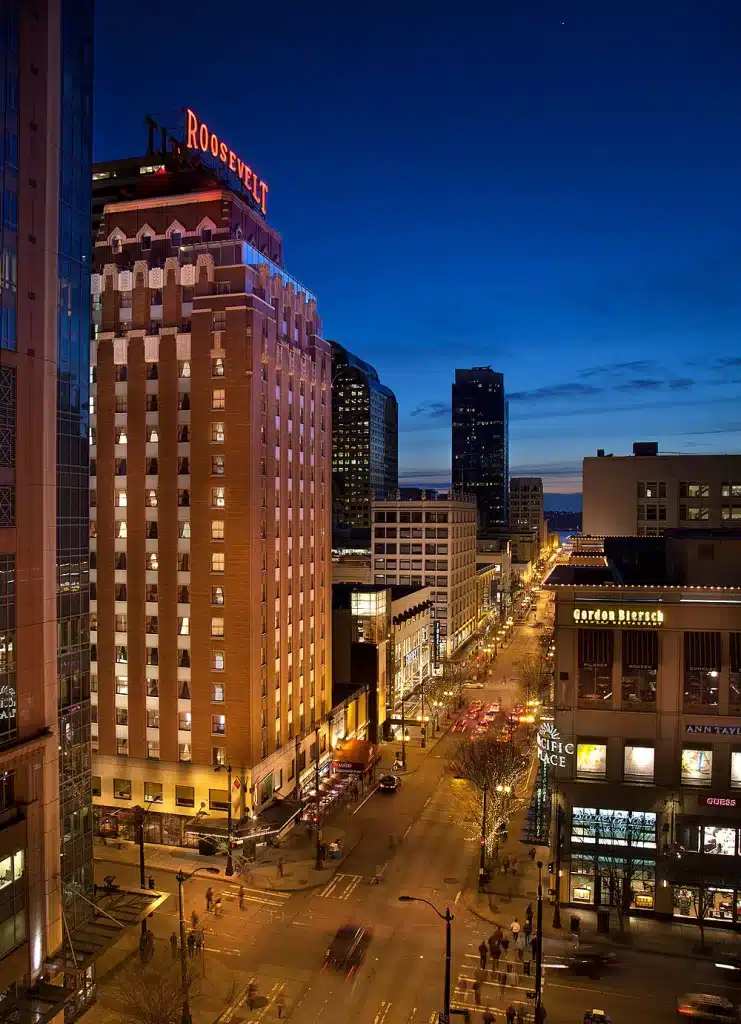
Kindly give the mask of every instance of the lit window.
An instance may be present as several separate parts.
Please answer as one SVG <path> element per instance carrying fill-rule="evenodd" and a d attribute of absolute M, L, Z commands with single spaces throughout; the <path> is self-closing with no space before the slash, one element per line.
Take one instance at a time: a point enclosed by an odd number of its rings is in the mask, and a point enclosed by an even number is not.
<path fill-rule="evenodd" d="M 215 606 L 224 606 L 224 588 L 219 586 L 211 588 L 211 604 Z"/>
<path fill-rule="evenodd" d="M 217 456 L 212 456 L 211 465 L 211 471 L 212 475 L 218 475 L 223 476 L 225 472 L 225 460 L 224 456 L 219 455 Z"/>
<path fill-rule="evenodd" d="M 127 433 L 125 427 L 116 427 L 115 443 L 123 445 L 127 444 Z"/>
<path fill-rule="evenodd" d="M 577 743 L 577 776 L 604 777 L 606 773 L 606 763 L 607 749 L 605 744 Z"/>
<path fill-rule="evenodd" d="M 212 392 L 212 397 L 211 406 L 212 410 L 225 410 L 225 389 L 214 389 Z"/>
<path fill-rule="evenodd" d="M 115 690 L 116 694 L 123 695 L 128 695 L 128 676 L 117 676 Z"/>
<path fill-rule="evenodd" d="M 178 634 L 182 636 L 190 636 L 190 618 L 187 616 L 178 618 Z"/>
<path fill-rule="evenodd" d="M 731 754 L 731 787 L 735 789 L 741 788 L 741 751 L 733 751 Z"/>
<path fill-rule="evenodd" d="M 225 701 L 225 691 L 223 683 L 212 683 L 211 688 L 211 701 L 217 703 L 221 703 Z"/>
<path fill-rule="evenodd" d="M 652 782 L 654 773 L 654 746 L 640 746 L 626 745 L 624 751 L 624 776 L 627 781 Z"/>
<path fill-rule="evenodd" d="M 147 442 L 152 443 L 157 443 L 159 439 L 158 436 L 158 430 L 155 426 L 147 427 Z"/>
<path fill-rule="evenodd" d="M 712 778 L 712 750 L 708 748 L 703 749 L 693 748 L 687 748 L 682 751 L 681 760 L 681 783 L 698 786 L 710 786 Z"/>
<path fill-rule="evenodd" d="M 119 507 L 127 507 L 127 490 L 116 490 L 116 505 Z"/>
<path fill-rule="evenodd" d="M 225 508 L 225 487 L 216 487 L 211 489 L 211 506 L 217 508 Z"/>
<path fill-rule="evenodd" d="M 189 378 L 191 375 L 191 365 L 189 360 L 183 360 L 178 362 L 178 376 L 181 378 Z"/>
<path fill-rule="evenodd" d="M 225 532 L 225 524 L 223 520 L 212 520 L 211 525 L 211 539 L 214 541 L 219 541 L 224 540 Z"/>
<path fill-rule="evenodd" d="M 225 653 L 222 651 L 212 651 L 212 669 L 216 671 L 223 671 L 225 664 Z"/>
<path fill-rule="evenodd" d="M 189 520 L 183 520 L 179 522 L 179 538 L 187 539 L 191 537 L 191 525 Z"/>
<path fill-rule="evenodd" d="M 212 617 L 211 622 L 211 637 L 222 638 L 224 635 L 224 617 Z"/>
<path fill-rule="evenodd" d="M 146 558 L 146 569 L 153 571 L 158 571 L 158 556 L 157 552 L 148 552 Z"/>
<path fill-rule="evenodd" d="M 126 520 L 117 520 L 115 528 L 115 534 L 118 539 L 127 539 L 127 524 Z"/>
<path fill-rule="evenodd" d="M 145 493 L 145 505 L 148 507 L 157 507 L 158 502 L 157 493 L 156 489 L 148 489 Z"/>
<path fill-rule="evenodd" d="M 225 368 L 224 359 L 221 357 L 216 357 L 211 360 L 212 373 L 212 377 L 223 377 L 225 374 Z"/>
<path fill-rule="evenodd" d="M 191 712 L 179 712 L 178 717 L 178 729 L 182 731 L 191 731 Z"/>
<path fill-rule="evenodd" d="M 179 761 L 184 762 L 191 762 L 191 748 L 190 744 L 186 743 L 179 743 Z"/>
<path fill-rule="evenodd" d="M 212 734 L 224 735 L 226 730 L 226 720 L 225 715 L 212 715 Z"/>
<path fill-rule="evenodd" d="M 211 571 L 222 573 L 225 569 L 225 556 L 223 552 L 214 552 L 211 556 Z"/>

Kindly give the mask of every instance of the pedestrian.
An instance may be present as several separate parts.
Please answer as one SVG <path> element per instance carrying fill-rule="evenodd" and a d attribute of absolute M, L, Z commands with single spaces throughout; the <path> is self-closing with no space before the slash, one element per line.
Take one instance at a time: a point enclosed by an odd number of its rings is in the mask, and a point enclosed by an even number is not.
<path fill-rule="evenodd" d="M 495 933 L 492 933 L 488 939 L 488 944 L 490 956 L 494 959 L 495 957 L 495 951 L 499 945 L 496 939 Z"/>
<path fill-rule="evenodd" d="M 473 990 L 475 1002 L 477 1006 L 481 1006 L 481 995 L 480 993 L 481 983 L 479 979 L 475 979 L 473 983 Z"/>
<path fill-rule="evenodd" d="M 244 885 L 240 885 L 239 893 L 238 897 L 239 903 L 239 908 L 241 912 L 244 908 L 244 904 L 245 894 Z"/>
<path fill-rule="evenodd" d="M 526 945 L 529 945 L 532 935 L 532 918 L 527 918 L 525 923 L 523 927 L 523 932 L 525 940 Z"/>
<path fill-rule="evenodd" d="M 516 877 L 517 873 L 518 863 L 517 858 L 513 858 L 511 862 L 511 874 Z"/>
<path fill-rule="evenodd" d="M 209 912 L 212 910 L 213 900 L 213 889 L 209 886 L 206 891 L 205 895 L 206 907 L 206 911 Z"/>
<path fill-rule="evenodd" d="M 284 1005 L 284 997 L 281 991 L 277 996 L 275 1000 L 275 1004 L 276 1014 L 279 1019 L 281 1019 L 283 1015 Z"/>
<path fill-rule="evenodd" d="M 530 849 L 528 854 L 531 861 L 532 862 L 536 861 L 535 860 L 536 854 L 536 850 L 534 847 Z"/>
<path fill-rule="evenodd" d="M 146 963 L 146 956 L 147 944 L 146 935 L 142 934 L 139 941 L 139 947 L 140 959 L 142 963 Z"/>
<path fill-rule="evenodd" d="M 516 1024 L 524 1024 L 524 1013 L 522 1007 L 518 1007 L 516 1011 Z"/>
<path fill-rule="evenodd" d="M 503 930 L 500 924 L 497 924 L 494 933 L 494 938 L 496 943 L 501 946 L 503 942 L 504 936 Z"/>
<path fill-rule="evenodd" d="M 507 1007 L 505 1013 L 507 1024 L 514 1024 L 516 1015 L 515 1007 L 510 1003 Z"/>
<path fill-rule="evenodd" d="M 248 986 L 248 1007 L 251 1011 L 254 1007 L 257 990 L 257 986 L 255 982 L 250 982 Z"/>
<path fill-rule="evenodd" d="M 199 922 L 199 917 L 194 909 L 191 914 L 191 923 L 193 930 L 197 929 Z"/>
<path fill-rule="evenodd" d="M 495 1018 L 491 1011 L 488 1005 L 482 1017 L 482 1024 L 495 1024 Z"/>
<path fill-rule="evenodd" d="M 480 961 L 481 969 L 485 970 L 487 961 L 488 949 L 486 943 L 482 940 L 478 948 L 479 953 L 480 957 Z"/>
<path fill-rule="evenodd" d="M 521 926 L 517 917 L 515 917 L 510 925 L 510 929 L 513 941 L 516 942 L 518 936 L 521 930 Z"/>
<path fill-rule="evenodd" d="M 169 939 L 171 950 L 173 960 L 177 959 L 178 953 L 178 940 L 175 931 L 173 931 Z"/>
<path fill-rule="evenodd" d="M 222 902 L 220 896 L 217 896 L 215 901 L 213 907 L 214 916 L 219 916 L 221 912 L 221 906 Z"/>
<path fill-rule="evenodd" d="M 518 933 L 515 945 L 519 961 L 522 962 L 525 949 L 527 944 L 524 932 L 522 930 Z"/>
<path fill-rule="evenodd" d="M 526 908 L 525 913 L 527 921 L 532 923 L 532 919 L 534 914 L 532 903 L 529 903 Z"/>
<path fill-rule="evenodd" d="M 277 864 L 279 875 L 282 879 L 284 876 L 284 862 L 282 856 L 278 860 Z"/>
<path fill-rule="evenodd" d="M 531 938 L 530 945 L 530 951 L 531 958 L 534 962 L 537 957 L 538 943 L 538 939 L 536 934 Z"/>
<path fill-rule="evenodd" d="M 195 945 L 195 949 L 196 955 L 200 955 L 203 947 L 203 932 L 199 930 L 196 934 Z"/>
<path fill-rule="evenodd" d="M 505 856 L 502 863 L 503 865 L 503 871 L 506 876 L 508 872 L 510 864 L 510 860 L 509 856 Z"/>
<path fill-rule="evenodd" d="M 196 941 L 195 937 L 195 933 L 191 931 L 188 936 L 187 940 L 188 954 L 190 958 L 193 958 L 195 954 L 195 945 Z"/>

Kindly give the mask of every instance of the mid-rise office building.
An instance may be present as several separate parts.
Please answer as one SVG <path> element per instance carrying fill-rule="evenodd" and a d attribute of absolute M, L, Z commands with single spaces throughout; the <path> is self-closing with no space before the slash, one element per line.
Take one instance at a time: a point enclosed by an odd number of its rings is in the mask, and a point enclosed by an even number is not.
<path fill-rule="evenodd" d="M 575 554 L 572 564 L 556 566 L 545 584 L 555 595 L 555 721 L 540 730 L 539 748 L 552 776 L 556 809 L 552 837 L 555 858 L 562 872 L 560 898 L 571 905 L 617 906 L 621 899 L 631 912 L 694 920 L 701 899 L 709 922 L 741 925 L 741 831 L 738 817 L 741 795 L 741 530 L 671 530 L 662 538 L 606 538 L 601 558 Z"/>
<path fill-rule="evenodd" d="M 538 530 L 539 534 L 543 533 L 544 513 L 544 498 L 542 477 L 511 477 L 509 483 L 510 511 L 510 526 L 514 529 L 533 528 Z"/>
<path fill-rule="evenodd" d="M 741 454 L 707 455 L 681 454 L 660 454 L 656 442 L 633 444 L 633 454 L 629 456 L 614 456 L 599 450 L 596 456 L 583 459 L 583 532 L 595 536 L 660 536 L 666 529 L 733 527 L 741 525 Z"/>
<path fill-rule="evenodd" d="M 477 605 L 476 562 L 476 503 L 472 496 L 440 495 L 436 498 L 417 500 L 397 499 L 373 503 L 373 570 L 375 583 L 430 587 L 434 606 L 435 657 L 451 655 L 476 629 Z"/>
<path fill-rule="evenodd" d="M 508 407 L 505 395 L 503 374 L 494 372 L 490 367 L 475 367 L 471 369 L 456 369 L 452 392 L 452 487 L 474 495 L 477 503 L 479 536 L 486 536 L 488 532 L 509 526 L 509 463 Z"/>
<path fill-rule="evenodd" d="M 199 810 L 218 816 L 231 804 L 234 818 L 300 790 L 301 771 L 312 772 L 311 759 L 331 757 L 331 358 L 314 296 L 262 250 L 281 253 L 280 239 L 257 247 L 259 239 L 275 235 L 245 189 L 212 176 L 199 191 L 183 191 L 191 179 L 172 167 L 153 196 L 144 185 L 141 194 L 106 205 L 96 247 L 92 291 L 96 338 L 93 352 L 91 522 L 95 805 L 98 830 L 117 833 L 135 803 L 148 807 L 147 839 L 170 844 L 190 843 L 187 825 Z M 229 765 L 240 784 L 231 789 L 213 769 Z"/>
<path fill-rule="evenodd" d="M 80 925 L 90 916 L 93 887 L 90 740 L 87 514 L 88 463 L 89 223 L 92 124 L 92 77 L 93 13 L 91 0 L 43 0 L 35 4 L 10 0 L 0 6 L 3 148 L 3 218 L 0 302 L 0 771 L 0 1021 L 27 1020 L 59 1012 L 67 995 L 81 1012 L 92 994 L 92 970 L 73 970 L 54 979 L 74 991 L 44 985 L 52 955 L 64 964 L 63 942 L 75 939 Z M 39 993 L 35 1005 L 25 998 L 31 986 Z"/>
<path fill-rule="evenodd" d="M 333 484 L 333 523 L 335 542 L 353 546 L 370 541 L 371 501 L 393 497 L 398 486 L 398 406 L 393 392 L 381 383 L 375 369 L 336 342 L 332 342 L 332 460 Z"/>

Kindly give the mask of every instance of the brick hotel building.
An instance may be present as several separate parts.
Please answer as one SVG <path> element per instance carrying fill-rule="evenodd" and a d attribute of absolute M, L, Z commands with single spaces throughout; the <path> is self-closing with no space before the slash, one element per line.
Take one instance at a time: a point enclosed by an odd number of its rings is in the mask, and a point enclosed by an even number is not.
<path fill-rule="evenodd" d="M 195 842 L 185 827 L 198 812 L 222 819 L 230 799 L 236 822 L 246 812 L 297 792 L 315 757 L 330 758 L 331 664 L 331 350 L 323 338 L 315 297 L 283 270 L 280 241 L 245 194 L 202 172 L 197 190 L 183 188 L 186 176 L 171 159 L 141 161 L 142 196 L 106 203 L 98 231 L 92 285 L 95 334 L 91 391 L 91 593 L 94 785 L 97 830 L 127 834 L 133 804 L 145 806 L 147 840 L 179 845 Z M 214 774 L 214 766 L 228 764 L 237 779 L 229 795 L 225 774 Z M 116 164 L 98 166 L 99 179 L 109 188 Z"/>

